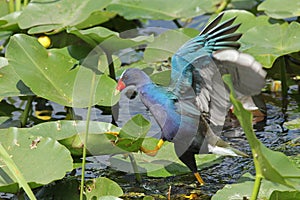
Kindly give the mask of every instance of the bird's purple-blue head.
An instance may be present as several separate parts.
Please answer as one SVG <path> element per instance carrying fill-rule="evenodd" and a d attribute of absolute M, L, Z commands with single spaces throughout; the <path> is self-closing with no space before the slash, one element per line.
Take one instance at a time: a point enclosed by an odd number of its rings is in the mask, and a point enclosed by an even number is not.
<path fill-rule="evenodd" d="M 116 87 L 116 93 L 118 93 L 120 92 L 128 86 L 134 86 L 139 87 L 143 85 L 151 82 L 151 80 L 148 75 L 143 72 L 142 70 L 135 68 L 129 68 L 124 71 L 120 77 L 118 83 Z"/>

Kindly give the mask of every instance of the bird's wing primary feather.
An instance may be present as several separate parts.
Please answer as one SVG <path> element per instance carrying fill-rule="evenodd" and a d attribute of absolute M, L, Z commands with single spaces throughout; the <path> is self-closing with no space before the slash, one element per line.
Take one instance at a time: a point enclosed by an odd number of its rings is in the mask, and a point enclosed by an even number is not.
<path fill-rule="evenodd" d="M 229 93 L 224 84 L 222 79 L 222 75 L 228 73 L 232 75 L 235 88 L 241 94 L 251 95 L 259 93 L 264 84 L 264 78 L 265 74 L 260 64 L 256 62 L 252 56 L 238 52 L 239 44 L 237 41 L 242 34 L 234 32 L 238 29 L 239 25 L 232 25 L 235 19 L 235 17 L 220 23 L 223 13 L 214 20 L 197 36 L 186 43 L 176 52 L 172 58 L 172 66 L 171 83 L 170 87 L 174 94 L 184 101 L 196 102 L 200 111 L 209 113 L 210 122 L 214 125 L 223 125 L 230 103 L 229 100 Z M 194 112 L 191 107 L 190 112 Z"/>

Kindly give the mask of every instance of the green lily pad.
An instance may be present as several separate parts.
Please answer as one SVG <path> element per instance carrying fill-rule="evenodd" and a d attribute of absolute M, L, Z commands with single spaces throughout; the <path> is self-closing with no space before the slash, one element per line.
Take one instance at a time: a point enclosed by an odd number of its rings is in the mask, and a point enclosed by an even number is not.
<path fill-rule="evenodd" d="M 30 133 L 37 136 L 50 137 L 58 141 L 69 149 L 73 156 L 82 156 L 84 136 L 86 129 L 86 121 L 70 121 L 64 120 L 62 121 L 50 122 L 39 124 L 31 128 L 25 129 Z M 121 129 L 109 123 L 92 121 L 89 124 L 89 135 L 87 145 L 88 155 L 104 155 L 118 153 L 124 153 L 127 152 L 115 146 L 111 141 L 107 139 L 106 133 L 110 132 L 114 132 L 118 133 Z"/>
<path fill-rule="evenodd" d="M 118 197 L 124 194 L 123 193 L 123 192 L 119 185 L 115 182 L 107 178 L 103 177 L 99 177 L 99 178 L 88 180 L 86 181 L 85 186 L 85 195 L 87 199 L 92 199 L 96 198 L 98 199 L 101 197 L 109 196 L 112 197 Z M 112 199 L 114 198 L 110 198 L 108 199 Z"/>
<path fill-rule="evenodd" d="M 144 173 L 151 177 L 165 177 L 182 174 L 189 173 L 191 172 L 179 159 L 176 154 L 174 148 L 174 144 L 169 142 L 165 142 L 161 149 L 158 151 L 157 155 L 153 157 L 147 155 L 143 153 L 134 153 L 134 156 L 137 163 L 139 172 Z M 110 158 L 111 166 L 121 171 L 132 173 L 134 172 L 131 165 L 129 158 L 124 158 L 124 156 L 117 155 Z M 195 156 L 198 165 L 198 169 L 202 169 L 215 164 L 221 162 L 220 156 L 212 154 L 206 154 L 204 155 Z M 153 149 L 159 140 L 152 138 L 146 138 L 143 144 L 147 149 Z"/>
<path fill-rule="evenodd" d="M 122 128 L 117 138 L 112 138 L 112 140 L 114 140 L 116 146 L 129 152 L 135 152 L 139 151 L 139 150 L 142 145 L 143 141 L 151 126 L 150 122 L 146 119 L 140 114 L 137 114 L 128 121 Z"/>
<path fill-rule="evenodd" d="M 20 29 L 17 23 L 18 21 L 18 17 L 20 16 L 21 12 L 19 11 L 15 12 L 14 12 L 6 15 L 0 18 L 0 30 L 9 31 L 18 31 Z"/>
<path fill-rule="evenodd" d="M 83 30 L 79 30 L 75 28 L 69 29 L 68 32 L 77 36 L 82 39 L 89 44 L 93 46 L 95 46 L 99 45 L 98 47 L 102 48 L 106 51 L 112 53 L 116 52 L 116 51 L 128 48 L 137 46 L 142 44 L 146 44 L 153 41 L 153 36 L 140 36 L 132 38 L 123 38 L 119 36 L 119 33 L 115 32 L 103 27 L 94 27 L 89 29 Z M 122 33 L 125 35 L 126 33 L 127 32 Z"/>
<path fill-rule="evenodd" d="M 164 71 L 152 74 L 150 77 L 154 83 L 158 84 L 159 85 L 168 86 L 170 82 L 171 74 L 171 70 L 164 70 Z"/>
<path fill-rule="evenodd" d="M 138 151 L 150 127 L 150 123 L 140 115 L 136 115 L 125 124 L 121 129 L 109 123 L 92 121 L 89 124 L 89 134 L 87 144 L 88 155 L 107 155 L 125 153 L 133 151 Z M 81 156 L 82 154 L 84 137 L 86 129 L 86 121 L 70 121 L 64 120 L 62 121 L 50 122 L 39 124 L 31 128 L 28 128 L 23 130 L 33 135 L 46 137 L 50 137 L 58 141 L 69 149 L 74 156 Z"/>
<path fill-rule="evenodd" d="M 297 0 L 285 0 L 284 4 L 281 0 L 265 0 L 259 5 L 257 9 L 260 11 L 264 11 L 267 15 L 273 18 L 282 19 L 287 18 L 296 17 L 300 16 L 300 2 Z"/>
<path fill-rule="evenodd" d="M 133 0 L 115 0 L 106 7 L 108 11 L 116 12 L 120 15 L 127 19 L 149 19 L 170 20 L 182 18 L 190 18 L 201 15 L 208 12 L 214 12 L 217 8 L 216 4 L 221 3 L 217 0 L 209 1 L 211 0 L 195 1 L 169 0 L 162 1 L 160 0 L 151 0 L 153 1 L 141 0 L 137 1 Z"/>
<path fill-rule="evenodd" d="M 255 57 L 256 60 L 261 63 L 264 67 L 268 68 L 272 67 L 275 60 L 279 57 L 283 55 L 299 51 L 300 47 L 300 24 L 296 22 L 292 22 L 291 24 L 285 23 L 281 24 L 267 25 L 260 26 L 258 25 L 247 31 L 241 39 L 243 46 L 242 50 L 245 52 L 250 54 Z M 276 32 L 276 34 L 273 33 Z"/>
<path fill-rule="evenodd" d="M 186 42 L 193 37 L 195 37 L 198 33 L 199 35 L 199 31 L 189 28 L 185 28 L 187 29 L 172 30 L 168 30 L 156 37 L 153 42 L 149 44 L 145 50 L 144 54 L 144 58 L 146 62 L 156 62 L 166 60 L 171 57 L 172 57 L 175 52 Z"/>
<path fill-rule="evenodd" d="M 89 99 L 92 81 L 93 79 L 96 86 L 92 105 L 96 104 L 110 106 L 116 103 L 119 97 L 114 95 L 116 82 L 106 75 L 96 75 L 90 70 L 84 67 L 80 67 L 72 68 L 79 62 L 69 55 L 67 48 L 46 50 L 35 38 L 22 34 L 17 34 L 12 36 L 8 45 L 6 53 L 10 65 L 25 84 L 37 95 L 53 101 L 62 105 L 76 107 L 87 107 L 89 104 Z"/>
<path fill-rule="evenodd" d="M 247 173 L 242 176 L 238 182 L 239 183 L 225 185 L 223 189 L 219 190 L 214 196 L 213 194 L 212 200 L 234 199 L 238 200 L 239 199 L 246 199 L 244 198 L 250 199 L 251 196 L 254 183 L 254 178 L 251 174 Z M 289 187 L 275 183 L 268 181 L 264 179 L 261 184 L 261 187 L 259 193 L 258 199 L 270 199 L 270 197 L 273 193 L 275 191 L 287 191 L 291 190 Z"/>
<path fill-rule="evenodd" d="M 300 199 L 300 191 L 276 191 L 278 190 L 274 191 L 273 192 L 270 197 L 269 200 L 290 200 L 294 199 L 295 200 Z"/>
<path fill-rule="evenodd" d="M 104 9 L 110 2 L 111 0 L 96 1 L 88 0 L 84 1 L 78 0 L 63 0 L 59 1 L 31 1 L 28 5 L 23 11 L 19 18 L 18 23 L 21 29 L 27 29 L 34 28 L 28 31 L 32 34 L 35 33 L 39 33 L 52 31 L 57 32 L 66 28 L 79 25 L 80 28 L 85 28 L 95 24 L 95 17 L 98 17 L 100 11 Z M 112 15 L 102 15 L 99 23 L 103 22 L 109 19 Z M 36 20 L 31 20 L 34 18 Z"/>
<path fill-rule="evenodd" d="M 284 123 L 284 127 L 285 126 L 289 129 L 295 130 L 298 129 L 299 131 L 300 127 L 300 118 L 297 118 L 295 119 Z"/>
<path fill-rule="evenodd" d="M 21 129 L 13 128 L 0 130 L 1 139 L 1 143 L 9 154 L 28 183 L 34 183 L 35 187 L 39 184 L 46 184 L 64 177 L 67 172 L 73 169 L 72 165 L 73 161 L 69 151 L 63 146 L 56 141 L 50 138 L 35 136 L 25 132 L 21 131 Z M 16 181 L 8 168 L 0 160 L 1 167 L 0 174 L 0 191 L 14 193 L 18 191 L 16 187 L 8 187 L 16 184 Z"/>
<path fill-rule="evenodd" d="M 23 83 L 10 65 L 8 65 L 8 62 L 6 58 L 0 57 L 0 99 L 6 97 L 16 96 L 27 95 L 31 95 L 33 94 Z"/>

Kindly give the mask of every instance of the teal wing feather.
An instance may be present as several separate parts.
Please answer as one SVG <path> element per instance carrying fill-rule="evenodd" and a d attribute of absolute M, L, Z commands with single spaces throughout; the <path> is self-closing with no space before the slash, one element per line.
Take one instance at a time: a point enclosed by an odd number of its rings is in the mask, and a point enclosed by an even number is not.
<path fill-rule="evenodd" d="M 211 122 L 216 125 L 222 125 L 230 105 L 229 96 L 228 91 L 224 85 L 222 78 L 222 74 L 230 73 L 234 78 L 234 83 L 240 94 L 252 95 L 257 94 L 263 86 L 265 74 L 260 64 L 256 62 L 252 56 L 238 52 L 237 50 L 241 45 L 237 42 L 243 34 L 235 32 L 241 24 L 233 25 L 235 18 L 232 18 L 220 23 L 223 13 L 222 13 L 205 28 L 199 35 L 185 43 L 172 57 L 172 68 L 170 90 L 182 101 L 191 103 L 197 105 L 198 111 L 209 113 Z M 257 81 L 260 84 L 252 84 Z"/>

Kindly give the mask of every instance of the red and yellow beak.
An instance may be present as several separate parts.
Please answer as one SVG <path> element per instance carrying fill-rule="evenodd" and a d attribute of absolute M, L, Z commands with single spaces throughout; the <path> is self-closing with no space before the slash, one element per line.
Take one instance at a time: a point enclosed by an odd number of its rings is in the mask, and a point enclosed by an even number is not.
<path fill-rule="evenodd" d="M 115 91 L 115 95 L 119 94 L 125 87 L 126 89 L 126 85 L 125 84 L 122 80 L 122 78 L 120 78 L 116 87 Z"/>

